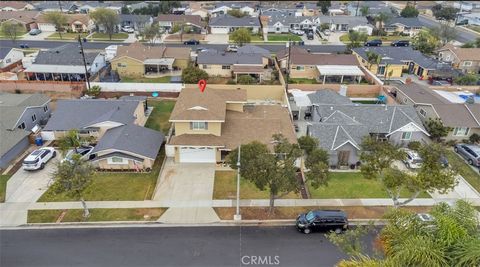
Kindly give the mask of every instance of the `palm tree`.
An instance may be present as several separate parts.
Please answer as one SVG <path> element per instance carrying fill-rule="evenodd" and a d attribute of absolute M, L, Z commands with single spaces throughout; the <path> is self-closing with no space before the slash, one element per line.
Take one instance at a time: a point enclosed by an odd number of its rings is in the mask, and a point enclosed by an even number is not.
<path fill-rule="evenodd" d="M 378 24 L 379 33 L 384 31 L 383 30 L 384 25 L 389 19 L 390 18 L 388 14 L 381 12 L 375 18 L 375 20 Z"/>
<path fill-rule="evenodd" d="M 373 64 L 377 65 L 381 63 L 382 57 L 378 54 L 374 52 L 370 51 L 368 51 L 366 52 L 367 58 L 367 62 L 369 63 L 369 67 L 367 68 L 370 70 Z"/>

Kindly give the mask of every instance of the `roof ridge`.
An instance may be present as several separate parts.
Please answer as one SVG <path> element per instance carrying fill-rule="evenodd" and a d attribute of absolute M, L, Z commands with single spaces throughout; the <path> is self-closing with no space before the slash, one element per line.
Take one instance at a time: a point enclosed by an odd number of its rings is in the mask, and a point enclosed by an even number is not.
<path fill-rule="evenodd" d="M 393 125 L 393 121 L 395 116 L 396 110 L 397 107 L 395 105 L 394 108 L 392 115 L 390 119 L 391 119 L 389 129 L 389 131 L 390 133 Z"/>
<path fill-rule="evenodd" d="M 332 144 L 331 149 L 329 150 L 333 150 L 334 148 L 334 147 L 338 133 L 339 129 L 340 126 L 337 126 L 337 127 L 334 138 Z"/>
<path fill-rule="evenodd" d="M 356 144 L 355 140 L 351 137 L 351 136 L 343 126 L 340 126 L 344 132 L 349 138 L 352 142 Z"/>
<path fill-rule="evenodd" d="M 480 123 L 475 116 L 466 103 L 463 104 L 469 113 L 473 118 L 480 127 Z"/>

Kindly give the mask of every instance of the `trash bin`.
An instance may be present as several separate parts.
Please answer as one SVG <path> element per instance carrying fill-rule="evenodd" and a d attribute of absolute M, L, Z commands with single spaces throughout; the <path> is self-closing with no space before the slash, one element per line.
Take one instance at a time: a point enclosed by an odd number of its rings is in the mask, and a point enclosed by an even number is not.
<path fill-rule="evenodd" d="M 35 144 L 38 146 L 42 146 L 43 144 L 43 140 L 41 136 L 37 136 L 35 139 Z"/>

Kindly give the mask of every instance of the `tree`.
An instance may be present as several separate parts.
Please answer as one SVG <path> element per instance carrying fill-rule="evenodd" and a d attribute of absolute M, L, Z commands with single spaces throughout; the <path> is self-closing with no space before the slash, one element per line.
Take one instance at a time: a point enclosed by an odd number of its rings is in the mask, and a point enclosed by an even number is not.
<path fill-rule="evenodd" d="M 160 26 L 158 23 L 153 23 L 155 24 L 147 25 L 145 26 L 141 33 L 142 36 L 144 40 L 149 40 L 147 41 L 151 44 L 153 44 L 157 41 L 156 40 L 161 38 L 161 34 L 162 34 Z"/>
<path fill-rule="evenodd" d="M 230 9 L 232 10 L 228 10 L 227 13 L 228 15 L 239 18 L 246 16 L 248 14 L 245 12 L 240 11 L 242 10 L 236 9 Z"/>
<path fill-rule="evenodd" d="M 125 6 L 122 6 L 121 10 L 121 14 L 129 14 L 131 13 L 130 10 L 127 5 L 123 5 Z"/>
<path fill-rule="evenodd" d="M 208 75 L 205 71 L 198 68 L 192 65 L 187 66 L 189 67 L 183 69 L 182 72 L 182 79 L 184 83 L 190 83 L 195 84 L 199 82 L 199 81 L 203 79 L 204 80 L 208 79 Z"/>
<path fill-rule="evenodd" d="M 310 136 L 300 136 L 302 137 L 298 138 L 299 147 L 303 150 L 304 150 L 307 155 L 309 154 L 317 148 L 319 144 L 318 139 L 314 138 Z"/>
<path fill-rule="evenodd" d="M 401 11 L 400 15 L 405 18 L 418 17 L 419 13 L 419 12 L 414 6 L 410 5 L 406 5 L 404 9 Z"/>
<path fill-rule="evenodd" d="M 474 133 L 470 135 L 469 140 L 470 142 L 476 144 L 474 143 L 479 143 L 480 141 L 480 135 L 476 133 Z"/>
<path fill-rule="evenodd" d="M 118 26 L 119 21 L 119 17 L 117 13 L 113 10 L 105 8 L 97 8 L 96 10 L 91 12 L 90 16 L 97 26 L 102 26 L 104 31 L 108 34 L 110 41 L 112 38 L 112 36 L 115 32 L 117 24 Z"/>
<path fill-rule="evenodd" d="M 366 17 L 369 13 L 369 7 L 367 6 L 362 6 L 360 9 L 361 16 Z"/>
<path fill-rule="evenodd" d="M 430 136 L 434 141 L 439 142 L 441 138 L 446 137 L 451 130 L 451 128 L 444 126 L 443 122 L 438 118 L 432 119 L 433 118 L 429 118 L 424 122 L 426 129 L 430 135 Z"/>
<path fill-rule="evenodd" d="M 247 74 L 245 75 L 240 75 L 237 80 L 237 83 L 240 84 L 252 84 L 256 83 L 255 79 L 251 76 Z"/>
<path fill-rule="evenodd" d="M 351 50 L 351 49 L 363 46 L 363 43 L 366 42 L 368 37 L 366 33 L 350 30 L 348 34 L 348 35 L 350 42 L 347 46 L 347 49 Z"/>
<path fill-rule="evenodd" d="M 330 25 L 327 23 L 321 23 L 320 26 L 321 31 L 326 31 L 324 30 L 330 29 Z"/>
<path fill-rule="evenodd" d="M 231 39 L 237 44 L 241 46 L 246 43 L 250 43 L 251 41 L 251 35 L 250 31 L 246 28 L 242 28 L 235 30 L 231 35 Z"/>
<path fill-rule="evenodd" d="M 52 186 L 54 192 L 58 194 L 64 192 L 80 200 L 84 209 L 83 217 L 86 219 L 89 215 L 89 211 L 87 207 L 86 203 L 82 195 L 83 190 L 88 186 L 94 173 L 94 167 L 86 161 L 81 159 L 80 155 L 76 154 L 72 158 L 72 159 L 57 163 L 57 168 L 53 175 L 55 182 Z"/>
<path fill-rule="evenodd" d="M 476 46 L 474 42 L 469 42 L 465 43 L 462 45 L 461 44 L 461 48 L 475 48 Z"/>
<path fill-rule="evenodd" d="M 476 85 L 479 79 L 479 76 L 475 74 L 471 73 L 470 74 L 466 74 L 462 76 L 458 77 L 454 79 L 454 82 L 459 85 Z"/>
<path fill-rule="evenodd" d="M 54 25 L 55 25 L 56 30 L 59 34 L 60 39 L 62 39 L 63 26 L 67 23 L 67 19 L 66 15 L 61 12 L 55 11 L 53 12 L 49 12 L 45 13 L 45 20 L 50 23 Z"/>
<path fill-rule="evenodd" d="M 101 87 L 97 85 L 92 86 L 90 89 L 87 89 L 86 94 L 89 96 L 97 97 L 101 92 Z"/>
<path fill-rule="evenodd" d="M 384 35 L 384 29 L 383 31 L 384 25 L 390 18 L 390 16 L 388 14 L 381 12 L 373 19 L 378 23 L 379 35 Z"/>
<path fill-rule="evenodd" d="M 456 19 L 456 15 L 459 10 L 456 8 L 449 6 L 445 6 L 444 8 L 441 4 L 437 4 L 432 7 L 432 12 L 434 16 L 437 20 L 442 20 L 451 21 Z"/>
<path fill-rule="evenodd" d="M 380 64 L 382 59 L 381 55 L 378 54 L 372 51 L 366 51 L 367 61 L 369 65 L 369 68 L 370 70 L 373 65 L 377 65 Z"/>
<path fill-rule="evenodd" d="M 425 54 L 432 54 L 437 47 L 439 46 L 440 42 L 440 41 L 437 37 L 437 36 L 430 34 L 432 33 L 426 30 L 421 30 L 413 39 L 413 44 L 416 49 Z"/>
<path fill-rule="evenodd" d="M 443 24 L 439 27 L 433 28 L 430 29 L 430 33 L 434 36 L 436 36 L 441 40 L 442 44 L 443 45 L 444 45 L 455 38 L 456 36 L 456 30 L 452 27 L 449 26 L 445 24 Z"/>
<path fill-rule="evenodd" d="M 295 165 L 296 160 L 301 156 L 301 151 L 298 145 L 290 143 L 282 134 L 273 134 L 274 146 L 272 152 L 265 144 L 255 141 L 241 146 L 240 171 L 240 175 L 245 179 L 252 182 L 259 190 L 269 190 L 270 207 L 270 211 L 273 211 L 275 199 L 281 198 L 291 192 L 298 192 L 300 189 L 300 184 L 296 178 L 297 167 Z M 237 169 L 238 147 L 228 155 L 226 161 L 232 169 Z"/>
<path fill-rule="evenodd" d="M 329 1 L 321 0 L 317 2 L 317 6 L 319 6 L 323 15 L 326 15 L 327 14 L 329 9 L 331 6 L 331 1 Z"/>
<path fill-rule="evenodd" d="M 81 146 L 82 143 L 90 142 L 92 138 L 84 138 L 79 136 L 78 130 L 74 129 L 72 129 L 67 132 L 63 137 L 58 140 L 58 143 L 60 151 L 64 154 L 71 148 L 74 148 L 75 151 L 77 151 L 77 148 Z"/>
<path fill-rule="evenodd" d="M 361 172 L 365 178 L 370 179 L 374 179 L 379 178 L 381 173 L 386 169 L 390 167 L 394 161 L 399 160 L 403 160 L 406 154 L 398 148 L 400 147 L 394 145 L 389 142 L 380 141 L 372 137 L 368 137 L 363 140 L 361 145 L 361 149 L 360 160 L 362 163 L 361 168 Z"/>
<path fill-rule="evenodd" d="M 480 37 L 477 37 L 475 41 L 475 46 L 478 48 L 480 48 Z"/>
<path fill-rule="evenodd" d="M 24 27 L 19 23 L 14 23 L 9 21 L 5 21 L 7 22 L 2 23 L 0 28 L 0 32 L 5 36 L 12 40 L 14 42 L 16 41 L 20 33 L 23 32 Z"/>
<path fill-rule="evenodd" d="M 353 258 L 360 256 L 367 253 L 367 249 L 364 243 L 361 238 L 366 235 L 370 232 L 374 230 L 372 221 L 367 225 L 359 225 L 353 229 L 349 229 L 349 230 L 340 235 L 334 232 L 330 232 L 324 236 L 333 244 L 340 248 L 344 253 Z"/>

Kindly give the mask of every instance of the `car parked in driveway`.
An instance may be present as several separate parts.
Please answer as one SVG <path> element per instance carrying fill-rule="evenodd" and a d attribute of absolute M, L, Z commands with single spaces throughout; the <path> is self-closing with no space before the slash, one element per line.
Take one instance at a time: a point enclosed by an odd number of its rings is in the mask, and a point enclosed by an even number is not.
<path fill-rule="evenodd" d="M 194 39 L 190 39 L 192 40 L 184 41 L 184 45 L 199 45 L 199 41 Z"/>
<path fill-rule="evenodd" d="M 71 162 L 74 155 L 76 154 L 80 155 L 81 159 L 88 160 L 94 147 L 92 146 L 82 146 L 75 149 L 72 149 L 67 152 L 65 157 L 61 161 L 62 163 L 66 161 L 70 161 Z"/>
<path fill-rule="evenodd" d="M 36 170 L 43 169 L 48 161 L 51 159 L 56 157 L 56 152 L 54 148 L 52 147 L 44 147 L 34 151 L 30 154 L 23 160 L 22 167 L 25 170 Z"/>
<path fill-rule="evenodd" d="M 132 27 L 128 26 L 124 26 L 120 29 L 124 32 L 129 33 L 134 33 L 134 29 Z"/>
<path fill-rule="evenodd" d="M 43 32 L 39 29 L 33 29 L 29 31 L 29 35 L 30 35 L 34 36 L 32 35 L 37 35 Z"/>
<path fill-rule="evenodd" d="M 461 143 L 462 144 L 456 144 L 454 148 L 454 151 L 460 155 L 466 160 L 467 160 L 468 164 L 475 166 L 480 167 L 480 148 L 479 146 Z"/>
<path fill-rule="evenodd" d="M 335 231 L 335 233 L 339 234 L 348 229 L 348 219 L 346 213 L 340 210 L 313 210 L 299 215 L 296 220 L 296 227 L 298 231 L 308 234 L 314 231 Z"/>
<path fill-rule="evenodd" d="M 372 40 L 365 42 L 365 46 L 382 46 L 382 41 L 379 39 L 375 39 L 373 40 Z"/>
<path fill-rule="evenodd" d="M 413 150 L 407 149 L 405 151 L 406 155 L 405 159 L 403 161 L 407 168 L 414 169 L 419 169 L 421 166 L 423 162 L 423 160 L 417 152 Z"/>

